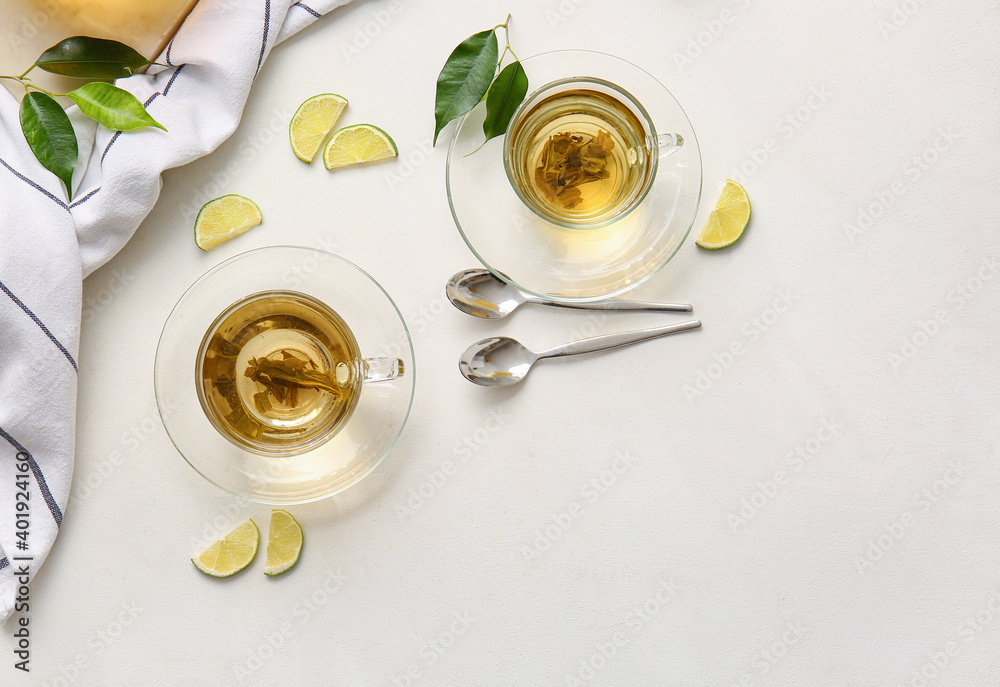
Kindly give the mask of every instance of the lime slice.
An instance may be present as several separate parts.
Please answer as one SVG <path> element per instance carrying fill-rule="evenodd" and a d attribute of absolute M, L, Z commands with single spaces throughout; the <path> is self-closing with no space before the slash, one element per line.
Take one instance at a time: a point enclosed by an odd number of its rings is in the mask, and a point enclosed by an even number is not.
<path fill-rule="evenodd" d="M 715 208 L 711 213 L 700 235 L 696 241 L 697 246 L 707 249 L 717 249 L 729 246 L 736 242 L 742 235 L 748 223 L 751 212 L 751 206 L 746 190 L 738 183 L 730 179 L 726 183 Z"/>
<path fill-rule="evenodd" d="M 300 525 L 289 512 L 276 508 L 272 513 L 269 529 L 265 573 L 270 576 L 280 575 L 295 566 L 299 558 L 303 542 L 303 534 Z"/>
<path fill-rule="evenodd" d="M 340 95 L 327 93 L 314 96 L 302 103 L 292 117 L 289 128 L 289 137 L 292 150 L 299 159 L 307 163 L 311 162 L 328 134 L 331 131 L 349 102 Z"/>
<path fill-rule="evenodd" d="M 262 222 L 262 216 L 259 207 L 252 201 L 242 195 L 230 194 L 209 201 L 201 208 L 195 222 L 194 232 L 196 245 L 206 251 L 230 239 L 243 233 Z"/>
<path fill-rule="evenodd" d="M 257 527 L 252 519 L 238 526 L 223 538 L 215 542 L 191 561 L 199 571 L 214 577 L 228 577 L 247 567 L 255 557 L 258 547 L 260 535 Z"/>
<path fill-rule="evenodd" d="M 327 170 L 361 163 L 378 161 L 396 156 L 398 151 L 392 138 L 383 130 L 370 124 L 359 124 L 343 128 L 334 133 L 323 152 L 323 159 Z"/>

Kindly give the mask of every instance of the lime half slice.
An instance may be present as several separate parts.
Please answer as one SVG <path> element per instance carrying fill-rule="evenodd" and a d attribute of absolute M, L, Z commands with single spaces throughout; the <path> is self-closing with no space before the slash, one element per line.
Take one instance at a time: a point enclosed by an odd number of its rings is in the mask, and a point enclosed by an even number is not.
<path fill-rule="evenodd" d="M 201 208 L 195 222 L 194 232 L 196 244 L 203 250 L 208 250 L 230 239 L 243 233 L 262 222 L 262 214 L 257 204 L 242 195 L 230 194 L 209 201 Z"/>
<path fill-rule="evenodd" d="M 281 509 L 274 509 L 272 513 L 269 529 L 266 560 L 265 574 L 271 576 L 279 575 L 294 567 L 300 557 L 303 541 L 303 533 L 299 524 L 291 514 Z"/>
<path fill-rule="evenodd" d="M 749 221 L 751 210 L 751 206 L 746 190 L 738 183 L 730 179 L 726 183 L 715 208 L 711 213 L 701 233 L 695 242 L 698 246 L 707 249 L 720 249 L 734 244 L 742 235 Z"/>
<path fill-rule="evenodd" d="M 191 561 L 198 570 L 213 577 L 228 577 L 247 567 L 255 557 L 259 543 L 259 530 L 252 519 L 238 526 L 223 538 L 215 542 Z"/>
<path fill-rule="evenodd" d="M 323 152 L 324 164 L 328 170 L 346 166 L 377 161 L 393 157 L 399 153 L 393 140 L 385 131 L 371 124 L 359 124 L 340 129 L 334 133 Z"/>
<path fill-rule="evenodd" d="M 348 100 L 339 95 L 327 93 L 314 96 L 302 103 L 292 117 L 289 127 L 289 139 L 292 150 L 299 159 L 307 163 L 311 162 L 348 104 Z"/>

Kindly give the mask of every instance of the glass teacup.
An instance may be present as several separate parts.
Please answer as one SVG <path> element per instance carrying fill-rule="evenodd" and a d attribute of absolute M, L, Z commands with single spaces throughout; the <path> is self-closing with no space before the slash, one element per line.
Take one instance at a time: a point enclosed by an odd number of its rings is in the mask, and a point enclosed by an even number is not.
<path fill-rule="evenodd" d="M 483 142 L 486 105 L 477 106 L 458 122 L 449 150 L 446 177 L 449 204 L 458 229 L 474 255 L 497 276 L 527 292 L 553 301 L 580 302 L 617 296 L 648 280 L 676 254 L 696 219 L 701 191 L 701 159 L 696 134 L 682 107 L 664 85 L 646 71 L 620 58 L 592 51 L 564 50 L 527 57 L 521 62 L 533 91 L 515 114 L 506 136 Z M 612 122 L 583 131 L 587 140 L 569 141 L 575 131 L 558 128 L 529 136 L 529 117 L 540 103 L 575 98 L 574 91 L 591 92 L 583 99 L 591 111 L 599 103 L 598 122 L 611 118 Z M 589 159 L 569 174 L 527 162 L 529 143 L 535 141 L 544 148 L 555 134 L 576 149 L 556 151 L 555 167 L 582 150 Z M 553 207 L 544 191 L 533 192 L 538 167 L 552 196 L 559 195 L 560 183 L 578 188 L 579 202 L 568 196 Z M 630 167 L 627 174 L 608 168 L 610 159 L 621 152 Z M 631 130 L 611 147 L 607 140 L 595 141 L 603 130 L 609 139 L 618 128 Z M 612 190 L 599 195 L 604 185 Z"/>
<path fill-rule="evenodd" d="M 263 455 L 294 455 L 316 448 L 332 438 L 348 422 L 361 396 L 363 384 L 391 380 L 404 373 L 404 361 L 389 357 L 363 358 L 358 343 L 349 325 L 332 307 L 305 293 L 292 291 L 270 291 L 250 295 L 224 310 L 208 329 L 201 345 L 196 366 L 199 399 L 208 419 L 221 434 L 238 446 Z"/>
<path fill-rule="evenodd" d="M 156 354 L 154 381 L 158 408 L 169 436 L 187 462 L 212 483 L 238 496 L 269 504 L 302 503 L 328 497 L 357 483 L 382 461 L 400 436 L 411 406 L 414 389 L 414 355 L 406 325 L 391 298 L 373 278 L 352 263 L 324 251 L 294 246 L 280 246 L 253 250 L 221 263 L 197 280 L 180 299 L 165 323 Z"/>
<path fill-rule="evenodd" d="M 549 222 L 568 228 L 597 228 L 621 219 L 642 203 L 653 184 L 659 159 L 677 151 L 685 140 L 680 134 L 658 134 L 649 114 L 640 102 L 622 87 L 603 79 L 594 77 L 570 77 L 550 82 L 529 95 L 514 114 L 504 141 L 503 155 L 505 171 L 518 197 L 536 214 Z"/>

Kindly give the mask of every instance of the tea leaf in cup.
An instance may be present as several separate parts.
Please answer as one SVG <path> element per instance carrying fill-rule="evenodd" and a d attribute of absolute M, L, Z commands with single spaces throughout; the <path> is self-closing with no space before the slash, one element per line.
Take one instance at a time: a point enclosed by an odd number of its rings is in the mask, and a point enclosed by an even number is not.
<path fill-rule="evenodd" d="M 535 183 L 550 201 L 559 203 L 562 207 L 573 209 L 582 201 L 582 195 L 578 187 L 584 184 L 609 178 L 608 157 L 616 144 L 607 132 L 600 130 L 596 136 L 578 133 L 558 133 L 551 136 L 543 146 L 541 163 L 535 170 Z"/>
<path fill-rule="evenodd" d="M 285 392 L 299 388 L 307 388 L 322 389 L 335 395 L 340 396 L 341 390 L 332 374 L 317 370 L 305 369 L 306 361 L 298 358 L 292 354 L 280 360 L 265 358 L 251 358 L 248 362 L 248 367 L 244 374 L 252 380 L 262 385 L 273 393 L 282 403 L 285 399 Z"/>

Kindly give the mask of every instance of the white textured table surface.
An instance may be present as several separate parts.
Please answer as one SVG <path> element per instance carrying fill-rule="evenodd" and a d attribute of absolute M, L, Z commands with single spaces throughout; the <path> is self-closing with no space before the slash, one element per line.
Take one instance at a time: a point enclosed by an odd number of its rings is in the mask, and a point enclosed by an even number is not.
<path fill-rule="evenodd" d="M 996 190 L 999 167 L 998 3 L 904 1 L 852 4 L 566 0 L 417 3 L 375 0 L 340 9 L 276 50 L 262 69 L 239 131 L 212 156 L 166 175 L 161 200 L 123 252 L 85 282 L 75 485 L 61 535 L 31 589 L 32 673 L 13 670 L 13 624 L 4 629 L 0 685 L 637 685 L 982 686 L 1000 684 L 1000 474 L 997 469 L 1000 278 Z M 444 281 L 475 262 L 450 218 L 444 188 L 445 146 L 430 150 L 434 81 L 446 54 L 463 38 L 502 20 L 511 11 L 513 45 L 521 56 L 558 48 L 597 48 L 632 60 L 658 76 L 685 106 L 698 133 L 704 159 L 706 200 L 713 201 L 728 176 L 744 182 L 755 205 L 751 227 L 734 249 L 706 254 L 689 240 L 666 269 L 634 293 L 636 298 L 693 302 L 703 330 L 589 359 L 545 364 L 519 389 L 497 392 L 472 386 L 458 375 L 456 357 L 472 340 L 503 332 L 539 348 L 588 335 L 673 321 L 675 315 L 598 316 L 527 308 L 503 323 L 474 321 L 443 301 Z M 294 510 L 308 536 L 300 566 L 284 578 L 266 579 L 259 566 L 221 583 L 197 573 L 188 560 L 200 539 L 250 516 L 265 524 L 269 508 L 239 502 L 203 481 L 177 454 L 159 423 L 152 387 L 153 356 L 161 325 L 182 291 L 206 270 L 238 252 L 275 243 L 325 247 L 364 267 L 393 294 L 414 335 L 418 396 L 397 450 L 368 478 L 341 496 Z M 298 162 L 287 148 L 286 122 L 299 101 L 325 90 L 348 95 L 350 122 L 377 122 L 394 135 L 402 157 L 394 163 L 334 173 Z M 206 254 L 191 241 L 193 210 L 209 197 L 240 192 L 261 204 L 266 224 Z"/>

